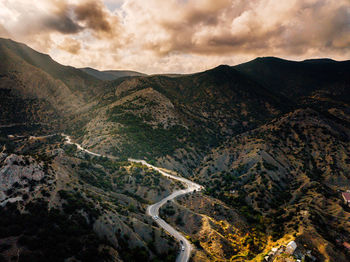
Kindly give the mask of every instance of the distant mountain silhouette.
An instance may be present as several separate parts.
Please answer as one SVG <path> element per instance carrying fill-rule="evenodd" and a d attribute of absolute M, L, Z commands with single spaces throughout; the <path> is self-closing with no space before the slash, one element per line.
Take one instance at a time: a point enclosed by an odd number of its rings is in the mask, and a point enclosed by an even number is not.
<path fill-rule="evenodd" d="M 101 71 L 91 68 L 88 67 L 84 68 L 80 68 L 80 70 L 81 70 L 88 74 L 93 76 L 98 79 L 103 80 L 115 80 L 119 78 L 133 76 L 146 76 L 145 74 L 134 71 L 122 70 L 113 70 Z"/>

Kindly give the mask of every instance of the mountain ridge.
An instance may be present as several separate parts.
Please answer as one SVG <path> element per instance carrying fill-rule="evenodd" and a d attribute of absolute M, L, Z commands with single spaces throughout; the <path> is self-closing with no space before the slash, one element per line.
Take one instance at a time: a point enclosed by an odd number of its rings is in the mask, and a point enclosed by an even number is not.
<path fill-rule="evenodd" d="M 146 74 L 130 70 L 108 70 L 100 71 L 96 69 L 88 67 L 84 67 L 86 68 L 80 68 L 80 69 L 88 74 L 93 76 L 101 80 L 105 80 L 110 81 L 115 80 L 119 78 L 137 76 L 146 76 Z"/>
<path fill-rule="evenodd" d="M 340 62 L 324 59 L 295 62 L 272 57 L 259 58 L 237 66 L 221 65 L 206 71 L 185 75 L 149 75 L 127 76 L 108 81 L 100 80 L 78 69 L 60 65 L 47 56 L 18 43 L 0 39 L 0 184 L 0 213 L 4 220 L 0 227 L 0 241 L 7 245 L 0 245 L 0 261 L 5 255 L 5 261 L 15 260 L 18 251 L 24 261 L 42 261 L 56 253 L 58 261 L 88 261 L 97 257 L 102 261 L 121 261 L 139 262 L 174 261 L 178 247 L 145 213 L 147 206 L 182 188 L 182 184 L 168 179 L 140 164 L 127 162 L 128 158 L 141 159 L 205 186 L 205 190 L 166 203 L 159 211 L 165 221 L 184 234 L 193 245 L 192 261 L 197 262 L 216 261 L 263 261 L 268 254 L 270 262 L 277 261 L 290 262 L 299 259 L 325 261 L 348 261 L 350 256 L 344 245 L 350 242 L 350 209 L 343 203 L 341 193 L 350 187 L 350 75 L 350 61 Z M 78 144 L 92 152 L 113 157 L 109 159 L 88 155 L 73 145 L 66 145 L 61 136 L 46 136 L 57 133 L 69 134 Z M 299 251 L 289 254 L 286 247 L 293 240 Z"/>

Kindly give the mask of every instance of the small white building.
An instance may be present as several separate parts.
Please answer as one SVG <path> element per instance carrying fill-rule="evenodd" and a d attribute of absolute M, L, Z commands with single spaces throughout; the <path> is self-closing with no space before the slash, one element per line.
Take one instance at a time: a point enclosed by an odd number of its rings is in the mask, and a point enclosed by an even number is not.
<path fill-rule="evenodd" d="M 297 245 L 295 241 L 291 241 L 287 244 L 286 249 L 286 253 L 292 255 L 295 251 L 297 249 Z"/>
<path fill-rule="evenodd" d="M 350 192 L 344 192 L 343 191 L 342 196 L 344 200 L 344 203 L 349 206 L 350 206 Z"/>

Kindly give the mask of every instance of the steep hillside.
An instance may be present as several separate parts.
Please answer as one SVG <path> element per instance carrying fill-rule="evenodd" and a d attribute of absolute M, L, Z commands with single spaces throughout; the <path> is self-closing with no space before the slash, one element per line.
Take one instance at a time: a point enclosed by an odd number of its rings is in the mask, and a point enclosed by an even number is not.
<path fill-rule="evenodd" d="M 306 60 L 301 62 L 297 62 L 280 59 L 278 58 L 268 57 L 266 58 L 258 58 L 250 62 L 236 66 L 234 68 L 263 84 L 266 88 L 271 89 L 277 93 L 281 93 L 288 97 L 295 99 L 304 96 L 309 96 L 313 94 L 313 92 L 322 91 L 331 96 L 340 100 L 349 101 L 350 97 L 350 92 L 346 85 L 350 82 L 350 77 L 347 72 L 350 70 L 350 61 L 339 62 L 328 59 L 324 59 Z"/>
<path fill-rule="evenodd" d="M 145 209 L 148 204 L 160 199 L 179 187 L 178 184 L 164 178 L 160 174 L 141 165 L 112 161 L 102 158 L 91 157 L 77 150 L 75 146 L 64 145 L 61 136 L 45 137 L 16 137 L 9 139 L 3 136 L 0 141 L 1 145 L 0 160 L 0 211 L 1 215 L 0 236 L 0 261 L 63 261 L 67 260 L 86 261 L 174 261 L 176 243 L 153 223 L 151 218 L 145 215 Z"/>
<path fill-rule="evenodd" d="M 92 114 L 96 116 L 84 129 L 82 140 L 84 145 L 121 156 L 157 158 L 171 155 L 177 150 L 183 149 L 193 151 L 193 155 L 201 154 L 210 147 L 219 143 L 225 138 L 252 128 L 288 110 L 288 106 L 282 97 L 273 94 L 254 82 L 248 79 L 235 70 L 227 66 L 222 66 L 202 73 L 174 78 L 163 76 L 140 77 L 116 82 L 115 86 L 111 83 L 106 94 L 102 97 L 96 109 Z"/>
<path fill-rule="evenodd" d="M 0 70 L 1 116 L 0 123 L 4 124 L 15 123 L 25 123 L 42 122 L 51 124 L 57 128 L 59 122 L 67 123 L 63 121 L 67 116 L 86 111 L 91 105 L 97 94 L 101 93 L 103 89 L 102 83 L 98 80 L 86 74 L 75 68 L 63 66 L 55 62 L 49 56 L 37 52 L 22 44 L 10 40 L 0 39 L 0 55 L 2 59 L 0 65 Z"/>
<path fill-rule="evenodd" d="M 349 228 L 350 210 L 342 205 L 340 192 L 349 188 L 350 157 L 350 130 L 334 122 L 328 118 L 312 110 L 308 109 L 295 111 L 273 121 L 256 129 L 232 138 L 208 155 L 196 171 L 198 181 L 207 187 L 206 193 L 225 202 L 233 208 L 237 208 L 253 224 L 260 225 L 261 231 L 272 237 L 266 247 L 273 245 L 274 241 L 292 236 L 296 238 L 299 245 L 306 245 L 314 254 L 321 261 L 337 257 L 337 261 L 347 261 L 348 257 L 342 246 L 342 241 L 350 241 Z"/>
<path fill-rule="evenodd" d="M 348 73 L 350 69 L 350 61 L 339 62 L 329 59 L 321 59 L 307 60 L 300 62 L 289 61 L 271 57 L 269 58 L 258 58 L 250 62 L 236 66 L 234 68 L 261 84 L 266 88 L 276 93 L 280 94 L 295 102 L 300 106 L 305 107 L 312 107 L 323 112 L 327 112 L 334 117 L 344 120 L 349 123 L 349 116 L 350 90 L 349 85 L 350 81 L 350 77 Z"/>
<path fill-rule="evenodd" d="M 100 83 L 97 79 L 85 73 L 78 69 L 68 66 L 64 66 L 56 62 L 49 56 L 45 54 L 40 53 L 34 50 L 23 44 L 13 41 L 9 39 L 4 39 L 0 38 L 0 45 L 2 53 L 2 56 L 11 56 L 12 60 L 14 55 L 22 60 L 20 63 L 26 63 L 35 67 L 43 71 L 49 75 L 53 78 L 62 81 L 72 92 L 79 91 L 83 91 L 89 93 L 92 95 L 96 95 L 95 90 L 91 87 L 95 87 Z M 1 68 L 6 70 L 6 65 L 10 64 L 14 66 L 18 65 L 19 61 L 12 61 L 9 59 L 1 62 Z M 10 67 L 8 70 L 15 69 Z"/>

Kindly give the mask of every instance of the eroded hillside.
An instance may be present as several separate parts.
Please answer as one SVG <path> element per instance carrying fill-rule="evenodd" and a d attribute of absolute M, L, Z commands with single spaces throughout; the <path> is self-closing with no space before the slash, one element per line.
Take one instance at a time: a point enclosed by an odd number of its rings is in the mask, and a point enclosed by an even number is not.
<path fill-rule="evenodd" d="M 160 199 L 182 185 L 163 178 L 160 174 L 141 165 L 114 161 L 103 158 L 92 157 L 78 150 L 72 145 L 65 145 L 61 136 L 56 136 L 39 138 L 25 136 L 12 138 L 2 137 L 2 141 L 6 143 L 0 154 L 0 183 L 1 223 L 0 227 L 1 261 L 10 261 L 18 259 L 22 261 L 61 261 L 65 260 L 94 261 L 174 261 L 176 245 L 172 239 L 153 223 L 152 219 L 144 214 L 147 205 Z"/>
<path fill-rule="evenodd" d="M 301 245 L 305 245 L 319 255 L 318 260 L 331 260 L 335 257 L 342 261 L 347 261 L 346 252 L 341 244 L 343 239 L 349 239 L 349 209 L 343 204 L 339 191 L 345 191 L 349 185 L 349 165 L 350 161 L 349 130 L 311 109 L 295 111 L 258 128 L 231 139 L 208 155 L 196 171 L 198 182 L 206 186 L 208 195 L 219 199 L 237 210 L 254 224 L 259 225 L 262 232 L 265 232 L 272 242 L 277 241 L 281 238 L 293 235 Z M 271 242 L 266 242 L 267 246 L 271 246 Z"/>

